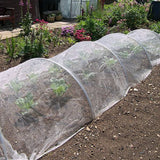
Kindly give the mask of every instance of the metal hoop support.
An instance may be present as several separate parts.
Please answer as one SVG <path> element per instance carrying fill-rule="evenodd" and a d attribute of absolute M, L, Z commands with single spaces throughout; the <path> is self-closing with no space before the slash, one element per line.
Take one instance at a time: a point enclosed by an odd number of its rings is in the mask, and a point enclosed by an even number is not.
<path fill-rule="evenodd" d="M 2 133 L 0 129 L 0 144 L 2 145 L 2 149 L 5 157 L 4 156 L 5 160 L 8 160 L 7 155 L 6 147 L 4 143 Z"/>

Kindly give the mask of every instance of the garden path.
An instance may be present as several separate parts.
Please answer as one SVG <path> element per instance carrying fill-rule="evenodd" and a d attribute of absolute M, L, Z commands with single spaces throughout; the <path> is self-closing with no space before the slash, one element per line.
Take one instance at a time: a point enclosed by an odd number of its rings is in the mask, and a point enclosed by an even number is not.
<path fill-rule="evenodd" d="M 16 28 L 12 30 L 7 30 L 2 28 L 1 30 L 0 28 L 0 39 L 3 40 L 1 39 L 11 38 L 13 36 L 14 37 L 19 35 L 21 29 L 20 28 Z M 49 29 L 59 28 L 70 25 L 75 25 L 76 23 L 72 21 L 58 21 L 53 23 L 49 23 L 46 25 L 50 28 Z M 33 25 L 31 26 L 34 27 L 35 27 L 36 24 L 35 24 Z"/>

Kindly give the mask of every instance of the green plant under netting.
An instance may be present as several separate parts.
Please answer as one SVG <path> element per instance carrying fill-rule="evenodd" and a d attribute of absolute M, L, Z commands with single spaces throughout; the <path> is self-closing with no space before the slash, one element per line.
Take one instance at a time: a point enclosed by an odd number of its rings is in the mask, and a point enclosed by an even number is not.
<path fill-rule="evenodd" d="M 160 22 L 156 22 L 152 24 L 149 26 L 150 29 L 158 33 L 160 33 Z"/>
<path fill-rule="evenodd" d="M 31 93 L 28 93 L 25 97 L 21 98 L 23 97 L 18 98 L 15 103 L 21 110 L 21 114 L 23 115 L 27 113 L 29 113 L 27 112 L 31 109 L 35 111 L 37 111 L 33 108 L 39 103 L 35 102 L 34 103 L 33 96 Z"/>
<path fill-rule="evenodd" d="M 68 86 L 63 78 L 60 79 L 53 79 L 49 80 L 51 81 L 51 87 L 53 90 L 53 92 L 57 95 L 55 96 L 61 97 L 59 96 L 63 96 L 63 95 L 67 90 L 69 88 L 69 84 Z"/>

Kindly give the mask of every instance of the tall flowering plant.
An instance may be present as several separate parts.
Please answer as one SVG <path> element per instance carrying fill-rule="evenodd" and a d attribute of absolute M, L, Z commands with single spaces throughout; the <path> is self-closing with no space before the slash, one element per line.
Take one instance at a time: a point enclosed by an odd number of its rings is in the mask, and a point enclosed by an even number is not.
<path fill-rule="evenodd" d="M 49 23 L 47 22 L 43 19 L 42 20 L 38 19 L 37 18 L 35 22 L 32 23 L 38 23 L 38 26 L 37 24 L 35 29 L 36 31 L 36 35 L 38 35 L 42 34 L 42 39 L 45 41 L 50 42 L 51 40 L 52 35 L 51 37 L 52 31 L 50 30 L 49 29 L 47 25 Z"/>
<path fill-rule="evenodd" d="M 30 9 L 32 8 L 31 5 L 30 0 L 25 0 L 27 1 L 21 0 L 19 1 L 19 5 L 21 8 L 21 20 L 20 24 L 22 29 L 21 34 L 25 35 L 29 35 L 29 33 L 31 33 L 32 18 L 31 16 Z M 24 14 L 23 10 L 25 10 L 26 7 L 26 11 Z"/>

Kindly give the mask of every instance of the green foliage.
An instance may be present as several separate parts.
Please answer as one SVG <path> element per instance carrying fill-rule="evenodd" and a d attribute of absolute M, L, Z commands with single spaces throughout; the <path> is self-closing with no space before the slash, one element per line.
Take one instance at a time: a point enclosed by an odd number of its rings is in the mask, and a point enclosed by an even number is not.
<path fill-rule="evenodd" d="M 124 17 L 126 20 L 126 24 L 128 28 L 133 29 L 138 28 L 138 26 L 146 22 L 145 14 L 144 11 L 144 7 L 143 7 L 139 5 L 139 7 L 135 6 L 137 7 L 133 7 L 129 9 L 124 13 Z"/>
<path fill-rule="evenodd" d="M 41 57 L 45 54 L 47 53 L 47 49 L 45 47 L 45 39 L 43 39 L 43 36 L 41 32 L 39 35 L 36 35 L 35 31 L 33 30 L 31 34 L 27 36 L 25 36 L 25 44 L 21 51 L 22 56 L 24 60 L 31 59 L 29 58 Z"/>
<path fill-rule="evenodd" d="M 31 108 L 34 109 L 32 108 L 38 104 L 35 102 L 34 103 L 33 96 L 31 93 L 29 93 L 23 98 L 18 98 L 15 103 L 22 111 L 22 114 L 24 114 L 28 112 L 30 108 L 31 110 Z"/>
<path fill-rule="evenodd" d="M 4 50 L 4 48 L 5 48 L 3 43 L 1 41 L 0 44 L 0 51 Z"/>
<path fill-rule="evenodd" d="M 10 59 L 11 60 L 15 58 L 19 58 L 17 57 L 21 56 L 21 51 L 23 48 L 25 44 L 24 39 L 21 37 L 11 37 L 10 39 L 6 39 L 6 46 L 7 54 L 9 55 Z"/>
<path fill-rule="evenodd" d="M 36 18 L 36 22 L 40 24 L 36 25 L 36 27 L 34 31 L 35 35 L 35 36 L 39 36 L 41 33 L 43 41 L 50 42 L 52 41 L 52 37 L 51 35 L 52 31 L 49 30 L 48 25 L 47 27 L 48 22 L 46 22 L 46 21 L 42 19 L 43 20 L 37 19 Z"/>
<path fill-rule="evenodd" d="M 60 97 L 61 96 L 66 92 L 69 87 L 69 84 L 68 86 L 63 78 L 59 79 L 51 79 L 51 83 L 52 81 L 51 86 L 51 87 L 53 90 L 53 91 L 56 95 L 56 96 Z"/>
<path fill-rule="evenodd" d="M 104 59 L 100 68 L 107 66 L 108 67 L 112 67 L 117 61 L 117 59 L 112 58 L 104 57 Z"/>
<path fill-rule="evenodd" d="M 27 75 L 30 81 L 33 81 L 31 82 L 36 83 L 36 81 L 38 77 L 38 75 L 33 73 L 32 73 L 28 75 Z"/>
<path fill-rule="evenodd" d="M 70 37 L 67 38 L 68 43 L 72 45 L 76 43 L 76 40 Z"/>
<path fill-rule="evenodd" d="M 17 49 L 18 44 L 16 40 L 16 38 L 11 37 L 11 39 L 6 39 L 6 46 L 7 54 L 9 55 L 10 59 L 17 58 L 18 56 L 18 47 Z"/>
<path fill-rule="evenodd" d="M 8 54 L 11 59 L 14 58 L 15 48 L 15 43 L 16 45 L 15 40 L 12 36 L 11 41 L 10 43 L 8 39 L 6 39 L 6 49 Z"/>
<path fill-rule="evenodd" d="M 52 37 L 52 43 L 54 47 L 59 46 L 62 44 L 62 39 L 57 35 L 56 35 Z"/>
<path fill-rule="evenodd" d="M 158 33 L 160 33 L 160 22 L 155 22 L 157 23 L 154 23 L 150 25 L 150 29 Z"/>
<path fill-rule="evenodd" d="M 134 0 L 120 0 L 119 3 L 116 3 L 116 2 L 110 5 L 105 6 L 105 15 L 103 18 L 105 24 L 110 26 L 119 25 L 118 23 L 123 20 L 124 25 L 122 26 L 126 27 L 125 26 L 131 29 L 133 29 L 137 28 L 141 25 L 147 23 L 147 15 L 149 7 L 149 3 L 141 4 L 138 3 Z"/>
<path fill-rule="evenodd" d="M 10 84 L 10 86 L 16 94 L 17 94 L 20 89 L 22 88 L 23 84 L 21 82 L 15 81 L 11 81 Z"/>
<path fill-rule="evenodd" d="M 85 21 L 80 21 L 76 27 L 76 30 L 84 28 L 82 29 L 86 29 L 84 30 L 90 35 L 92 40 L 96 40 L 100 38 L 105 35 L 106 31 L 106 27 L 102 20 L 101 19 L 97 19 L 93 17 L 89 17 L 91 16 L 87 17 Z"/>
<path fill-rule="evenodd" d="M 112 26 L 117 25 L 117 22 L 122 18 L 121 14 L 122 16 L 121 8 L 117 5 L 113 6 L 112 4 L 110 5 L 107 6 L 109 7 L 105 7 L 105 13 L 103 17 L 103 19 L 104 23 L 108 26 Z"/>
<path fill-rule="evenodd" d="M 32 20 L 31 14 L 28 12 L 22 17 L 22 19 L 20 24 L 22 29 L 21 34 L 27 36 L 25 35 L 29 35 L 30 34 L 32 30 L 31 31 L 31 26 L 33 21 Z"/>
<path fill-rule="evenodd" d="M 96 74 L 97 73 L 93 72 L 84 71 L 82 74 L 82 79 L 85 81 L 87 81 L 96 75 Z"/>

